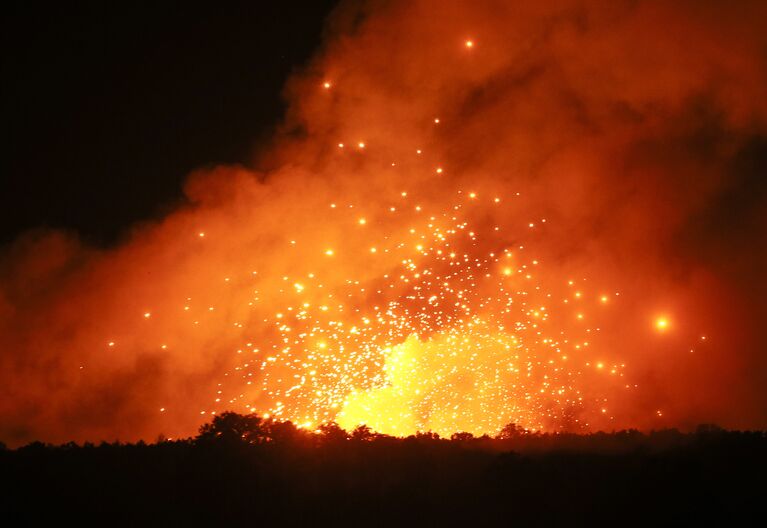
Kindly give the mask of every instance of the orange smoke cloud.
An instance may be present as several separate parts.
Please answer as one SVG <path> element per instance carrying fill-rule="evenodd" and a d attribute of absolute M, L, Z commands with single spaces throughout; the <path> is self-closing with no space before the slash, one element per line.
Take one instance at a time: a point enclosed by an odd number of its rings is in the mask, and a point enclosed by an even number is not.
<path fill-rule="evenodd" d="M 222 167 L 193 174 L 184 189 L 189 202 L 159 222 L 137 226 L 117 248 L 84 248 L 72 234 L 39 231 L 22 236 L 0 260 L 0 437 L 14 444 L 37 438 L 52 441 L 188 435 L 211 413 L 226 410 L 269 412 L 312 426 L 319 420 L 366 421 L 387 432 L 399 416 L 402 430 L 468 428 L 481 434 L 508 420 L 548 429 L 686 426 L 713 421 L 732 428 L 767 426 L 765 339 L 760 324 L 767 313 L 765 270 L 767 131 L 765 6 L 758 3 L 566 2 L 536 6 L 505 2 L 423 2 L 341 5 L 330 19 L 325 49 L 285 88 L 290 107 L 281 131 L 249 167 Z M 470 337 L 466 361 L 449 357 L 452 338 Z M 516 361 L 525 363 L 489 379 L 517 343 Z M 498 303 L 510 301 L 514 308 L 505 320 Z M 468 264 L 451 264 L 451 250 Z M 395 359 L 411 366 L 393 373 Z M 437 384 L 447 370 L 457 377 Z"/>

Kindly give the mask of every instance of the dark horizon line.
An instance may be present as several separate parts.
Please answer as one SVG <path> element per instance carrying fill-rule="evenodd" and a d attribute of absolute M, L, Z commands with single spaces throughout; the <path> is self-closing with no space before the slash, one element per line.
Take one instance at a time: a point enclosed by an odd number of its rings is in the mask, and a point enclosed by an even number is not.
<path fill-rule="evenodd" d="M 693 429 L 682 430 L 677 427 L 666 427 L 654 429 L 625 428 L 621 429 L 586 431 L 547 431 L 526 429 L 511 422 L 494 435 L 486 433 L 479 435 L 464 431 L 456 431 L 448 437 L 429 430 L 401 436 L 380 433 L 363 424 L 349 430 L 343 428 L 333 421 L 321 424 L 314 429 L 309 429 L 296 425 L 289 420 L 282 421 L 271 418 L 264 418 L 256 413 L 240 414 L 229 410 L 214 416 L 212 420 L 201 425 L 196 436 L 177 437 L 167 437 L 160 432 L 153 442 L 143 438 L 128 441 L 100 439 L 96 440 L 67 441 L 59 443 L 35 440 L 11 448 L 0 438 L 0 451 L 16 451 L 33 448 L 57 449 L 70 448 L 157 446 L 164 444 L 185 444 L 196 445 L 207 442 L 213 436 L 230 440 L 234 432 L 241 437 L 243 444 L 276 444 L 309 442 L 315 444 L 341 440 L 382 441 L 401 443 L 414 440 L 456 444 L 495 447 L 512 443 L 573 442 L 592 444 L 602 441 L 629 440 L 646 443 L 661 436 L 680 440 L 714 436 L 745 435 L 767 438 L 767 429 L 728 429 L 713 423 L 700 423 Z M 280 428 L 279 437 L 275 438 L 272 432 Z"/>

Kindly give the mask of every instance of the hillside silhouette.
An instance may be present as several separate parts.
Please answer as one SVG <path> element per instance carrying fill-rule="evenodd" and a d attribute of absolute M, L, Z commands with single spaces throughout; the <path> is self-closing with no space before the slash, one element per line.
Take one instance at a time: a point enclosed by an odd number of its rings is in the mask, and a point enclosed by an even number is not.
<path fill-rule="evenodd" d="M 37 441 L 12 451 L 0 445 L 0 471 L 4 488 L 0 505 L 8 526 L 39 524 L 51 517 L 107 525 L 226 525 L 230 524 L 324 526 L 476 525 L 529 526 L 614 524 L 619 525 L 685 525 L 716 522 L 737 523 L 763 516 L 767 454 L 767 435 L 763 432 L 726 431 L 713 425 L 703 425 L 691 434 L 672 429 L 643 433 L 635 430 L 580 435 L 533 433 L 511 423 L 494 438 L 457 432 L 449 440 L 427 432 L 401 439 L 379 434 L 362 425 L 349 433 L 333 423 L 321 426 L 317 432 L 300 429 L 291 424 L 227 411 L 201 427 L 197 437 L 179 440 L 159 438 L 156 442 L 46 445 Z"/>

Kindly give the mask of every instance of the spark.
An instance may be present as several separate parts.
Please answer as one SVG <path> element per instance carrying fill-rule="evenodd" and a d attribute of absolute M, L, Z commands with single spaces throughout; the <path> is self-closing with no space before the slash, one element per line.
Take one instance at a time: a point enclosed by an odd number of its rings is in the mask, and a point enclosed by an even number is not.
<path fill-rule="evenodd" d="M 566 287 L 550 285 L 529 271 L 545 268 L 541 260 L 520 243 L 514 251 L 503 245 L 483 251 L 484 244 L 504 244 L 483 230 L 471 212 L 449 206 L 426 217 L 417 205 L 400 213 L 410 225 L 405 230 L 387 226 L 373 236 L 377 245 L 345 246 L 339 267 L 357 251 L 379 256 L 381 271 L 370 268 L 349 274 L 340 285 L 313 270 L 274 277 L 272 287 L 301 275 L 302 281 L 291 280 L 293 296 L 282 286 L 272 292 L 274 311 L 263 319 L 275 334 L 260 343 L 256 361 L 241 352 L 253 349 L 251 342 L 238 348 L 242 363 L 231 373 L 241 378 L 241 387 L 233 386 L 231 396 L 216 395 L 213 404 L 242 402 L 243 408 L 300 423 L 317 424 L 334 420 L 349 429 L 363 422 L 379 432 L 401 435 L 427 429 L 448 435 L 453 432 L 494 433 L 510 421 L 536 430 L 559 427 L 571 412 L 602 415 L 601 401 L 587 396 L 587 376 L 576 367 L 584 362 L 617 378 L 623 376 L 623 362 L 607 368 L 605 360 L 593 361 L 593 355 L 605 353 L 594 341 L 590 325 L 567 323 L 586 320 L 587 302 L 574 312 L 567 303 Z M 401 211 L 390 204 L 392 199 L 420 199 L 416 192 L 398 191 L 389 199 L 343 207 L 331 202 L 332 215 L 349 214 L 342 221 L 366 225 L 366 218 L 351 214 L 363 206 L 370 211 Z M 570 298 L 585 299 L 588 291 L 570 290 Z M 550 301 L 562 294 L 562 308 L 552 307 Z M 338 256 L 335 248 L 325 248 L 324 256 Z M 476 200 L 478 193 L 459 191 L 469 199 Z M 270 279 L 261 276 L 262 288 L 269 289 Z M 477 201 L 477 214 L 481 219 L 482 202 Z M 296 305 L 295 293 L 307 299 Z"/>

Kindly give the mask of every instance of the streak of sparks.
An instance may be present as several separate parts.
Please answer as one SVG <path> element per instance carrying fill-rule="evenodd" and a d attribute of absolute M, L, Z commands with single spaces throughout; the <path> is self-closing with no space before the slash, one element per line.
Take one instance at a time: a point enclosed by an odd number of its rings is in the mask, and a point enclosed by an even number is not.
<path fill-rule="evenodd" d="M 487 207 L 501 207 L 498 195 L 483 200 L 477 192 L 461 192 L 457 204 L 425 216 L 413 208 L 393 210 L 413 217 L 411 227 L 378 235 L 373 245 L 355 249 L 351 257 L 376 259 L 378 254 L 396 255 L 397 266 L 376 277 L 347 278 L 342 288 L 330 291 L 321 273 L 307 271 L 299 277 L 280 277 L 294 287 L 281 289 L 279 307 L 263 323 L 272 329 L 268 341 L 245 344 L 238 352 L 248 355 L 232 374 L 245 383 L 245 389 L 232 386 L 233 394 L 225 403 L 305 425 L 335 421 L 347 429 L 363 423 L 380 432 L 401 435 L 427 429 L 446 435 L 456 431 L 494 433 L 511 421 L 530 429 L 585 426 L 589 412 L 605 415 L 604 399 L 589 401 L 582 387 L 587 375 L 623 376 L 624 364 L 592 361 L 590 341 L 600 329 L 586 325 L 586 310 L 606 303 L 596 292 L 572 291 L 573 281 L 550 290 L 540 280 L 540 259 L 526 256 L 525 246 L 483 249 L 498 231 L 497 227 L 485 235 L 470 219 Z M 348 207 L 348 225 L 363 225 L 392 207 L 384 201 Z M 414 193 L 400 192 L 399 200 L 416 200 Z M 340 257 L 335 249 L 326 248 L 325 256 Z M 567 319 L 582 321 L 571 330 Z M 365 219 L 352 213 L 365 209 Z M 557 299 L 560 289 L 570 292 Z"/>
<path fill-rule="evenodd" d="M 211 414 L 231 407 L 291 421 L 308 429 L 333 420 L 348 429 L 363 423 L 380 432 L 401 435 L 430 430 L 446 436 L 457 431 L 494 434 L 511 421 L 530 430 L 586 428 L 593 417 L 612 419 L 610 401 L 590 390 L 595 379 L 602 383 L 624 377 L 625 365 L 599 349 L 599 311 L 609 310 L 620 294 L 605 294 L 605 288 L 587 287 L 585 279 L 559 275 L 562 280 L 544 280 L 545 263 L 526 246 L 509 243 L 522 230 L 545 236 L 546 218 L 533 218 L 516 226 L 488 226 L 480 220 L 491 207 L 508 207 L 520 192 L 504 194 L 500 189 L 457 189 L 453 202 L 431 207 L 427 196 L 399 189 L 370 203 L 344 204 L 339 196 L 328 208 L 359 232 L 377 231 L 355 248 L 333 240 L 311 240 L 295 232 L 286 243 L 289 248 L 316 247 L 314 254 L 327 258 L 307 259 L 304 271 L 270 278 L 248 270 L 260 282 L 247 306 L 269 310 L 259 323 L 258 338 L 243 342 L 235 352 L 242 358 L 217 389 Z M 362 275 L 346 277 L 340 287 L 327 268 L 346 259 L 365 262 Z M 376 150 L 360 140 L 334 143 L 338 149 L 356 145 L 359 150 Z M 671 326 L 666 315 L 654 319 L 655 330 L 663 333 Z M 397 227 L 379 226 L 381 218 L 395 214 L 402 222 Z M 439 178 L 444 177 L 443 165 L 434 163 L 428 171 Z M 260 301 L 263 290 L 273 291 L 266 309 Z M 191 298 L 187 298 L 182 309 L 189 313 Z M 628 389 L 637 386 L 622 381 L 617 384 Z M 474 48 L 473 40 L 464 41 L 465 48 Z M 327 80 L 322 85 L 326 91 L 333 85 Z M 410 150 L 422 158 L 422 148 Z"/>

